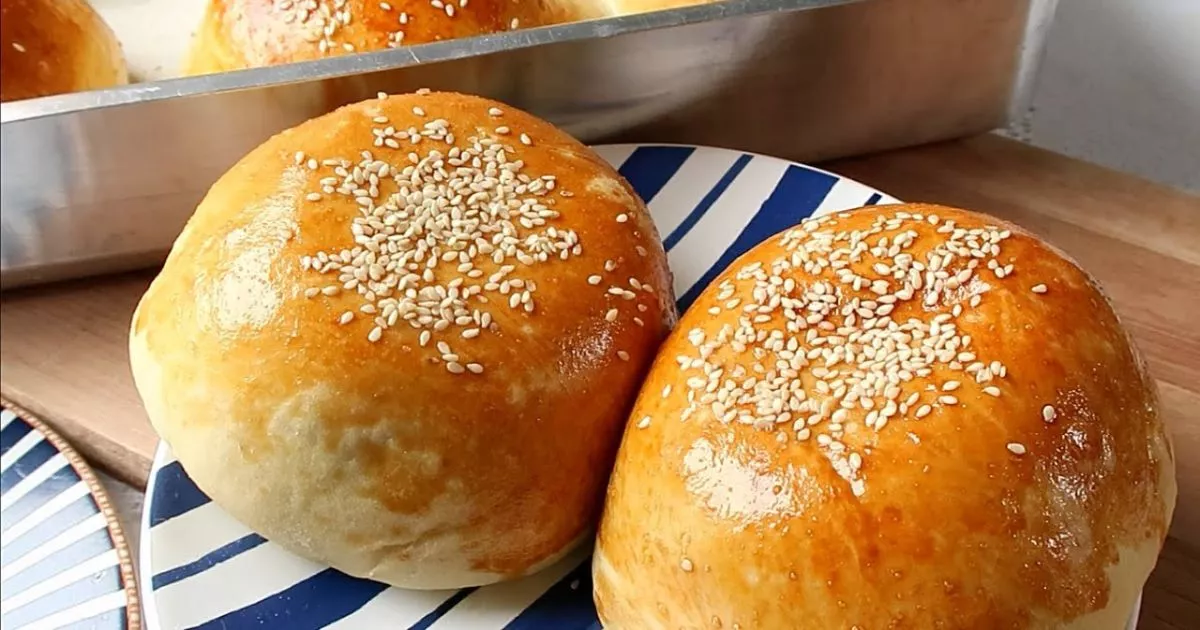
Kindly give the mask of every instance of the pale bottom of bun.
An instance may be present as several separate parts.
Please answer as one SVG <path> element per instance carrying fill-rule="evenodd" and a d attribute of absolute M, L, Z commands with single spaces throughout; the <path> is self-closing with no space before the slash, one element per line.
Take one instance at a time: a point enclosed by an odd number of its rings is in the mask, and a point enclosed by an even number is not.
<path fill-rule="evenodd" d="M 338 569 L 354 576 L 377 581 L 407 590 L 448 590 L 467 587 L 484 586 L 508 580 L 520 579 L 540 572 L 561 561 L 570 554 L 578 550 L 583 543 L 594 536 L 594 531 L 588 531 L 573 540 L 559 551 L 531 566 L 523 575 L 508 575 L 479 571 L 471 568 L 464 555 L 462 564 L 443 562 L 427 564 L 409 562 L 385 563 L 372 570 L 361 573 L 351 573 L 342 568 Z"/>
<path fill-rule="evenodd" d="M 1111 586 L 1108 603 L 1101 608 L 1082 616 L 1062 626 L 1062 630 L 1122 630 L 1136 627 L 1136 623 L 1132 623 L 1130 618 L 1141 594 L 1142 576 L 1148 575 L 1154 568 L 1161 546 L 1154 538 L 1149 538 L 1138 547 L 1124 547 L 1118 550 L 1119 555 L 1117 563 L 1109 568 L 1106 573 Z"/>
<path fill-rule="evenodd" d="M 631 583 L 607 559 L 602 545 L 597 545 L 592 560 L 592 570 L 602 625 L 608 630 L 673 630 L 678 627 L 705 627 L 710 616 L 700 615 L 711 611 L 687 611 L 704 595 L 696 593 L 674 593 L 640 589 Z M 1124 547 L 1118 550 L 1118 561 L 1106 571 L 1110 587 L 1107 601 L 1101 608 L 1064 623 L 1055 620 L 1039 619 L 1036 612 L 1028 628 L 1042 630 L 1125 630 L 1136 626 L 1131 619 L 1141 591 L 1141 576 L 1148 574 L 1154 567 L 1160 546 L 1153 538 L 1136 547 Z M 807 619 L 811 625 L 795 626 L 796 630 L 817 630 L 823 628 L 820 620 L 804 602 L 759 601 L 745 603 L 746 610 L 775 605 L 796 606 L 797 615 Z"/>
<path fill-rule="evenodd" d="M 130 356 L 147 413 L 193 481 L 223 509 L 251 529 L 301 557 L 330 566 L 346 574 L 412 590 L 442 590 L 486 585 L 535 573 L 555 563 L 595 535 L 591 528 L 521 572 L 503 573 L 482 570 L 473 549 L 495 550 L 498 554 L 512 547 L 510 539 L 480 540 L 477 531 L 468 527 L 463 493 L 446 490 L 420 512 L 405 514 L 389 512 L 366 493 L 360 476 L 346 476 L 334 487 L 327 485 L 343 471 L 354 466 L 353 452 L 343 447 L 372 435 L 373 428 L 350 432 L 331 451 L 321 447 L 325 430 L 317 412 L 342 396 L 325 385 L 262 401 L 274 413 L 260 445 L 251 447 L 245 435 L 237 435 L 236 423 L 213 421 L 236 413 L 224 394 L 201 377 L 167 398 L 160 364 L 150 359 L 144 334 L 131 337 Z M 176 425 L 160 423 L 172 408 L 189 410 L 193 415 L 186 435 L 175 435 Z M 437 461 L 436 454 L 413 451 L 407 455 L 420 461 Z M 403 525 L 407 534 L 388 536 L 397 525 Z M 294 453 L 294 457 L 270 457 L 276 451 Z"/>

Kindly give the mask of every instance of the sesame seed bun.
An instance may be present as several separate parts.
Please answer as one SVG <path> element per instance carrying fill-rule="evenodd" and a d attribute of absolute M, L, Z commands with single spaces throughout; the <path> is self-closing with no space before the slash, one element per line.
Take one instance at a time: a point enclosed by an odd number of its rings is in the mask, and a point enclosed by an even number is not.
<path fill-rule="evenodd" d="M 449 588 L 488 583 L 525 574 L 565 554 L 593 528 L 623 423 L 658 344 L 675 319 L 665 253 L 646 209 L 619 175 L 597 155 L 550 124 L 505 105 L 467 95 L 437 93 L 396 96 L 353 104 L 279 134 L 248 154 L 214 185 L 185 228 L 134 315 L 129 349 L 135 382 L 156 430 L 197 485 L 232 516 L 290 550 L 348 573 L 407 588 Z"/>
<path fill-rule="evenodd" d="M 127 71 L 120 45 L 109 27 L 85 0 L 4 0 L 0 8 L 0 101 L 10 101 L 110 87 L 127 83 Z"/>
<path fill-rule="evenodd" d="M 392 0 L 384 2 L 377 0 L 209 0 L 202 22 L 195 36 L 183 72 L 190 75 L 220 72 L 319 59 L 338 55 L 365 52 L 559 23 L 583 17 L 574 5 L 576 0 Z"/>
<path fill-rule="evenodd" d="M 1156 389 L 1105 296 L 1091 278 L 1051 246 L 1009 224 L 975 213 L 927 204 L 864 209 L 807 222 L 759 245 L 736 261 L 703 292 L 665 343 L 634 408 L 614 469 L 593 563 L 596 603 L 606 628 L 668 628 L 1069 628 L 1095 630 L 1123 629 L 1167 532 L 1176 497 L 1173 453 L 1159 413 Z"/>

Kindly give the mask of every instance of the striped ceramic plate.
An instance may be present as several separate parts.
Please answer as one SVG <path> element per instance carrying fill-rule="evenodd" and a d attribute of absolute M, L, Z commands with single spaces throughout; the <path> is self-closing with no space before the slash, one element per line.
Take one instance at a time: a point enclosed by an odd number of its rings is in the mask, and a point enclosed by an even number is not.
<path fill-rule="evenodd" d="M 0 414 L 0 529 L 0 626 L 5 630 L 70 628 L 108 630 L 140 627 L 132 564 L 121 530 L 103 490 L 82 459 L 57 435 L 19 408 L 4 401 Z"/>
<path fill-rule="evenodd" d="M 263 628 L 298 629 L 332 627 L 351 629 L 542 628 L 565 630 L 599 628 L 592 602 L 586 549 L 541 573 L 519 581 L 475 589 L 441 592 L 404 591 L 349 577 L 298 558 L 259 537 L 224 513 L 195 487 L 165 447 L 161 447 L 154 463 L 143 527 L 143 582 L 150 585 L 145 610 L 151 628 Z M 598 151 L 621 171 L 647 203 L 668 248 L 681 308 L 686 308 L 710 279 L 750 246 L 808 216 L 895 200 L 863 185 L 826 172 L 772 158 L 719 149 L 676 146 L 616 145 L 598 147 Z"/>

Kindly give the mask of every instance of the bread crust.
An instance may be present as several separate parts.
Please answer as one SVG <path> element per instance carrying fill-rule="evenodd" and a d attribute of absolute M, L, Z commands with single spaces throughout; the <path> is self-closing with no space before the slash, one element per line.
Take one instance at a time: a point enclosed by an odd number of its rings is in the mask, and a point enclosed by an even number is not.
<path fill-rule="evenodd" d="M 0 101 L 10 101 L 111 87 L 128 83 L 127 69 L 120 45 L 111 29 L 85 0 L 5 0 L 0 6 L 0 87 Z"/>
<path fill-rule="evenodd" d="M 573 0 L 474 0 L 468 3 L 450 0 L 438 7 L 427 0 L 315 0 L 315 10 L 305 10 L 306 0 L 210 0 L 185 62 L 184 73 L 190 75 L 228 71 L 319 59 L 345 54 L 383 50 L 393 47 L 426 43 L 559 23 L 580 18 L 583 14 L 575 8 Z"/>
<path fill-rule="evenodd" d="M 1167 532 L 1176 497 L 1173 452 L 1159 413 L 1157 389 L 1108 301 L 1092 278 L 1051 246 L 1014 226 L 986 216 L 946 207 L 916 204 L 863 209 L 822 219 L 764 241 L 734 263 L 703 292 L 665 343 L 635 405 L 609 488 L 593 565 L 596 604 L 606 628 L 914 629 L 937 628 L 1124 628 Z M 936 352 L 906 354 L 909 341 L 887 334 L 877 349 L 868 330 L 888 331 L 909 323 L 907 335 L 939 340 Z M 914 262 L 948 273 L 928 277 L 909 299 L 886 300 L 911 283 Z M 950 259 L 930 260 L 931 250 L 958 235 L 964 249 Z M 775 408 L 772 396 L 798 379 L 811 408 L 789 395 Z M 841 404 L 856 387 L 873 397 L 873 405 Z M 767 408 L 733 403 L 741 390 L 757 394 Z M 859 387 L 891 365 L 900 378 Z M 849 273 L 864 278 L 859 290 L 840 281 Z M 780 386 L 742 387 L 751 376 Z M 753 353 L 772 343 L 771 331 L 784 331 L 776 348 Z M 789 309 L 805 322 L 788 331 Z M 780 410 L 793 413 L 787 419 L 764 418 Z M 855 296 L 861 300 L 854 310 L 842 311 Z"/>
<path fill-rule="evenodd" d="M 130 349 L 134 377 L 151 421 L 197 485 L 233 516 L 280 545 L 349 573 L 409 588 L 451 588 L 517 577 L 559 556 L 592 530 L 623 423 L 656 348 L 675 318 L 665 252 L 645 207 L 611 165 L 550 124 L 508 106 L 468 95 L 433 94 L 392 96 L 351 105 L 281 133 L 247 155 L 214 185 L 185 228 L 133 316 Z M 410 265 L 397 272 L 405 287 L 384 290 L 386 270 L 347 274 L 344 256 L 364 230 L 396 243 Z M 471 160 L 451 151 L 447 131 L 461 150 L 504 151 L 513 176 L 505 168 L 476 177 L 457 201 L 437 191 L 462 185 L 461 172 L 472 173 Z M 383 177 L 353 179 L 361 163 L 392 165 Z M 386 205 L 394 194 L 407 201 L 387 212 L 363 210 Z M 425 130 L 419 142 L 387 130 Z M 424 183 L 414 184 L 412 169 L 426 173 Z M 501 199 L 499 188 L 524 190 Z"/>

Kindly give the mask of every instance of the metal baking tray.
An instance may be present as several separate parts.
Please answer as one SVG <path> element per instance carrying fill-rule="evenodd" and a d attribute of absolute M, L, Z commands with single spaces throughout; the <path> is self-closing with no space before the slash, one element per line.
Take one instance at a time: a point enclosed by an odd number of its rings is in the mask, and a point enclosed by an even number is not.
<path fill-rule="evenodd" d="M 482 94 L 541 115 L 585 141 L 657 141 L 712 145 L 813 161 L 962 136 L 999 127 L 1025 110 L 1053 0 L 727 0 L 710 4 L 532 29 L 296 64 L 190 78 L 166 78 L 113 89 L 0 104 L 0 289 L 157 264 L 210 184 L 245 153 L 276 132 L 379 91 L 399 92 L 424 87 Z M 125 45 L 136 75 L 152 79 L 172 73 L 169 65 L 153 64 L 153 40 Z M 186 42 L 176 26 L 155 31 L 159 42 Z M 139 0 L 196 7 L 197 0 Z M 107 15 L 120 35 L 123 22 Z"/>

